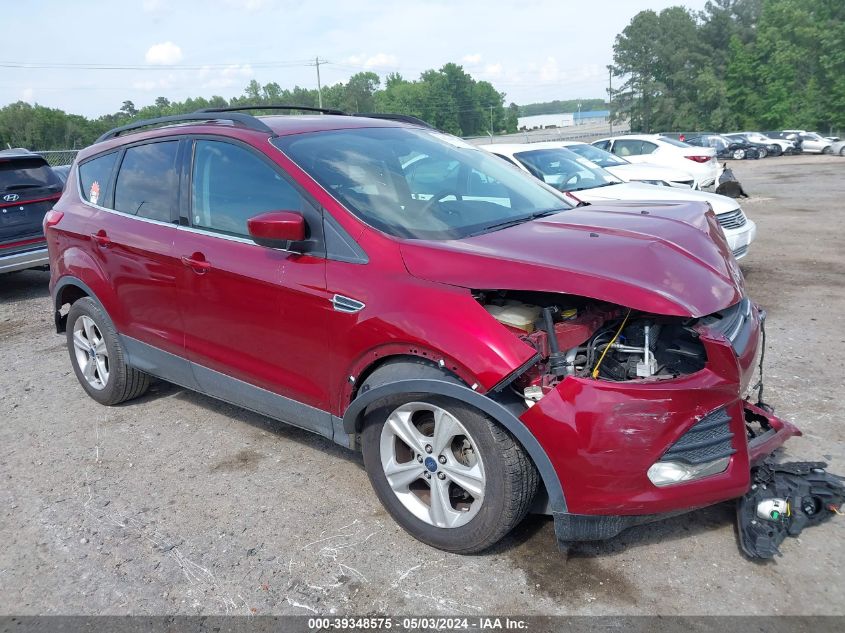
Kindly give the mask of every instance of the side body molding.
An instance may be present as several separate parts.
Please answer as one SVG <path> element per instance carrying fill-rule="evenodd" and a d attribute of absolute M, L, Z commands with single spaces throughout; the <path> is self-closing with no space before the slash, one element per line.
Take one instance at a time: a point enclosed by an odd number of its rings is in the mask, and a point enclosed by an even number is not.
<path fill-rule="evenodd" d="M 343 416 L 343 429 L 348 434 L 354 434 L 360 430 L 366 408 L 381 400 L 398 395 L 423 394 L 435 394 L 453 398 L 471 405 L 494 419 L 509 431 L 521 444 L 530 456 L 538 471 L 547 491 L 549 511 L 556 513 L 566 513 L 565 496 L 559 479 L 546 453 L 536 439 L 520 420 L 503 405 L 462 385 L 435 379 L 411 379 L 397 381 L 376 387 L 361 394 L 350 404 Z"/>

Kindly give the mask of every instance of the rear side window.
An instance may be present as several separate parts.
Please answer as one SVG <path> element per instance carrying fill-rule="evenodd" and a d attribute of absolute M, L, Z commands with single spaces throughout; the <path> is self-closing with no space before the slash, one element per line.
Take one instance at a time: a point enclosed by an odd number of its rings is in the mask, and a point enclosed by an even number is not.
<path fill-rule="evenodd" d="M 248 236 L 247 219 L 265 212 L 285 210 L 305 211 L 305 202 L 296 189 L 266 162 L 250 151 L 234 144 L 216 141 L 198 140 L 195 149 L 191 191 L 192 205 L 192 226 L 240 236 Z"/>
<path fill-rule="evenodd" d="M 117 151 L 86 162 L 79 167 L 79 173 L 82 196 L 88 202 L 105 206 L 103 198 L 109 186 L 118 155 Z"/>
<path fill-rule="evenodd" d="M 117 211 L 149 219 L 170 222 L 174 217 L 177 204 L 179 179 L 177 165 L 178 141 L 167 141 L 131 147 L 127 149 L 116 181 L 114 207 Z"/>
<path fill-rule="evenodd" d="M 37 156 L 33 157 L 6 159 L 0 158 L 0 191 L 7 192 L 19 192 L 28 189 L 34 189 L 48 187 L 61 187 L 61 182 L 43 158 Z"/>

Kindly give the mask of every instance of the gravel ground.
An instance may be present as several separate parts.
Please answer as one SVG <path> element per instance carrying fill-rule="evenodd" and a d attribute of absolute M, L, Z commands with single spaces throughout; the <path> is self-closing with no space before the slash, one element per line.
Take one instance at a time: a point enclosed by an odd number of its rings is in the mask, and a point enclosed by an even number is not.
<path fill-rule="evenodd" d="M 394 614 L 845 614 L 845 582 L 841 565 L 845 548 L 845 520 L 835 520 L 784 543 L 784 557 L 767 564 L 751 563 L 738 554 L 731 503 L 628 531 L 608 543 L 580 545 L 565 558 L 556 551 L 551 520 L 531 516 L 495 550 L 472 558 L 445 554 L 415 541 L 395 525 L 375 500 L 359 457 L 314 436 L 161 382 L 144 398 L 113 409 L 100 406 L 85 395 L 71 371 L 63 338 L 53 333 L 45 273 L 30 271 L 0 278 L 0 362 L 0 614 L 359 614 L 379 612 Z M 803 427 L 805 435 L 789 442 L 785 458 L 829 460 L 832 471 L 845 473 L 840 389 L 845 348 L 845 250 L 842 246 L 845 159 L 810 156 L 738 162 L 732 167 L 752 197 L 742 205 L 759 226 L 758 239 L 742 264 L 752 296 L 769 310 L 768 399 L 784 417 Z"/>

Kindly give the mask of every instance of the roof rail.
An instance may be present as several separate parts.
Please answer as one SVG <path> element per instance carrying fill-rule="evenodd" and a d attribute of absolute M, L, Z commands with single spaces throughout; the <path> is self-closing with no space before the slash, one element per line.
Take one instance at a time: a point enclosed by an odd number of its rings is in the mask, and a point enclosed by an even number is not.
<path fill-rule="evenodd" d="M 436 129 L 433 125 L 417 117 L 411 115 L 388 113 L 356 113 L 354 116 L 388 120 L 397 121 L 417 125 L 431 129 Z"/>
<path fill-rule="evenodd" d="M 256 131 L 274 135 L 273 130 L 257 118 L 250 115 L 237 113 L 225 114 L 217 114 L 212 110 L 192 113 L 173 115 L 137 121 L 113 129 L 106 132 L 97 139 L 95 143 L 118 137 L 122 133 L 146 127 L 171 123 L 193 121 L 204 121 L 217 120 L 230 121 Z"/>
<path fill-rule="evenodd" d="M 224 107 L 215 107 L 198 110 L 197 112 L 221 113 L 224 112 L 236 112 L 248 110 L 295 110 L 309 112 L 318 112 L 323 114 L 340 115 L 345 115 L 349 114 L 341 110 L 308 106 L 290 105 L 248 105 Z"/>

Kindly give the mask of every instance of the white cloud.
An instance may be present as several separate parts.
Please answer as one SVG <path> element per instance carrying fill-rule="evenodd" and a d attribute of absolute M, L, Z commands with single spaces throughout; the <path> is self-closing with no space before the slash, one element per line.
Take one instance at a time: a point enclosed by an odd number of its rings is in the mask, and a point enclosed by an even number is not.
<path fill-rule="evenodd" d="M 364 67 L 368 69 L 390 67 L 394 67 L 398 66 L 398 58 L 393 55 L 382 53 L 378 53 L 370 57 L 363 63 Z"/>
<path fill-rule="evenodd" d="M 146 13 L 150 13 L 158 11 L 162 7 L 163 3 L 162 0 L 143 0 L 142 5 L 142 10 Z"/>
<path fill-rule="evenodd" d="M 145 79 L 136 81 L 132 83 L 132 87 L 137 90 L 147 92 L 157 91 L 160 95 L 163 92 L 171 89 L 178 84 L 176 73 L 168 73 L 166 76 L 153 79 Z"/>
<path fill-rule="evenodd" d="M 224 0 L 225 4 L 232 8 L 239 10 L 250 12 L 256 12 L 266 8 L 272 8 L 272 0 Z"/>
<path fill-rule="evenodd" d="M 157 86 L 157 82 L 153 80 L 144 80 L 140 81 L 136 81 L 132 83 L 133 89 L 139 90 L 147 92 L 154 90 Z"/>
<path fill-rule="evenodd" d="M 254 72 L 252 68 L 248 63 L 243 65 L 231 65 L 221 68 L 213 68 L 206 66 L 200 69 L 198 76 L 202 83 L 202 88 L 216 90 L 237 86 L 242 88 L 246 82 L 254 76 Z"/>
<path fill-rule="evenodd" d="M 544 82 L 553 82 L 559 79 L 560 72 L 557 61 L 555 57 L 548 57 L 543 65 L 540 69 L 540 79 Z"/>
<path fill-rule="evenodd" d="M 501 63 L 487 64 L 484 69 L 484 75 L 491 77 L 497 77 L 501 75 L 503 69 Z"/>
<path fill-rule="evenodd" d="M 177 45 L 170 41 L 159 43 L 152 46 L 147 50 L 145 57 L 146 62 L 150 64 L 161 65 L 172 65 L 181 61 L 183 57 L 181 48 Z"/>
<path fill-rule="evenodd" d="M 469 54 L 464 56 L 461 61 L 466 64 L 474 65 L 480 63 L 482 60 L 482 55 L 478 53 L 474 54 Z"/>

